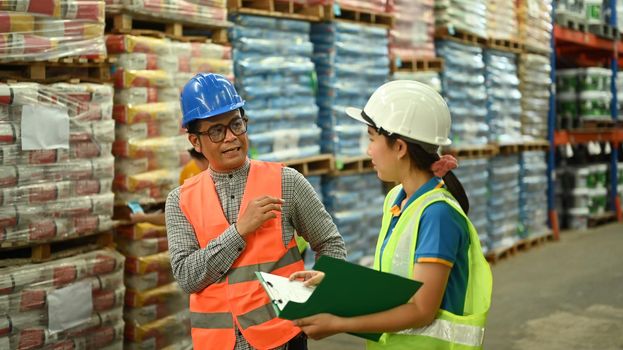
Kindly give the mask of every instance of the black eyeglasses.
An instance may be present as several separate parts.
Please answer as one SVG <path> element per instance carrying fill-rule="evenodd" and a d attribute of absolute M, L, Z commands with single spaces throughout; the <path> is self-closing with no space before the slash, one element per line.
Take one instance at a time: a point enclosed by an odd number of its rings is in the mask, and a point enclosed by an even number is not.
<path fill-rule="evenodd" d="M 201 131 L 194 133 L 197 135 L 207 135 L 212 142 L 217 143 L 222 142 L 225 138 L 227 129 L 231 130 L 235 136 L 239 136 L 247 132 L 247 123 L 248 119 L 242 117 L 238 117 L 231 120 L 228 125 L 222 124 L 217 124 L 212 126 L 206 131 Z"/>

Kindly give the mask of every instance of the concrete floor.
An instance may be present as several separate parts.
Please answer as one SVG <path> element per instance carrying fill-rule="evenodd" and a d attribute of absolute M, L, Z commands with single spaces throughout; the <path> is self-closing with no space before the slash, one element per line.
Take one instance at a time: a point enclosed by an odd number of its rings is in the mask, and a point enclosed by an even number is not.
<path fill-rule="evenodd" d="M 494 284 L 492 308 L 490 312 L 484 349 L 523 350 L 559 350 L 582 349 L 623 350 L 623 224 L 612 224 L 590 230 L 563 233 L 559 242 L 551 242 L 501 261 L 493 266 Z M 347 335 L 339 335 L 320 341 L 309 341 L 310 350 L 346 350 L 365 349 L 364 342 L 355 337 Z"/>

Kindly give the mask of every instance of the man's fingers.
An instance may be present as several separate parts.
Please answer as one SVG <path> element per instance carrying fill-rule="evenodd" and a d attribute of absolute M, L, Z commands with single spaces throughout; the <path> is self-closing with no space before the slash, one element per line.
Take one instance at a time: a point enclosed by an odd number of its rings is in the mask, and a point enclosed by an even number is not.
<path fill-rule="evenodd" d="M 278 204 L 270 204 L 266 205 L 261 207 L 261 208 L 264 213 L 272 211 L 282 211 L 282 206 Z"/>
<path fill-rule="evenodd" d="M 260 207 L 265 206 L 269 204 L 282 204 L 284 203 L 283 199 L 278 198 L 269 196 L 264 196 L 257 199 L 256 202 Z"/>

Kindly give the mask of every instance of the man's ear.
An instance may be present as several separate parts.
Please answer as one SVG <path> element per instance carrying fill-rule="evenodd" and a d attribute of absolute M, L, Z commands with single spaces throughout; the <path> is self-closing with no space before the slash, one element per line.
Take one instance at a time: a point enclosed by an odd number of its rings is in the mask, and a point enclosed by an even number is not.
<path fill-rule="evenodd" d="M 201 144 L 200 139 L 198 136 L 198 135 L 190 133 L 189 135 L 188 133 L 188 139 L 189 141 L 192 145 L 195 150 L 196 151 L 200 153 L 201 153 Z"/>

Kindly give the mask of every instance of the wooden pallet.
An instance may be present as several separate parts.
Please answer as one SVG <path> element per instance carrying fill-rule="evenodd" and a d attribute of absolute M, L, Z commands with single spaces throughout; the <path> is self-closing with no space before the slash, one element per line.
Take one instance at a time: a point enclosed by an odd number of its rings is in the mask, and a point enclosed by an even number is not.
<path fill-rule="evenodd" d="M 588 32 L 589 27 L 586 21 L 583 17 L 566 13 L 557 12 L 556 16 L 555 21 L 559 26 L 582 32 Z"/>
<path fill-rule="evenodd" d="M 428 58 L 424 58 L 410 57 L 406 58 L 400 57 L 402 58 L 395 58 L 391 60 L 391 72 L 417 72 L 430 71 L 439 72 L 443 71 L 444 63 L 444 59 L 436 57 Z"/>
<path fill-rule="evenodd" d="M 207 23 L 202 24 L 194 22 L 163 18 L 142 14 L 127 10 L 122 10 L 121 12 L 108 15 L 106 21 L 106 28 L 107 32 L 119 34 L 144 35 L 158 37 L 166 37 L 181 41 L 188 41 L 189 36 L 185 36 L 185 32 L 189 31 L 200 30 L 207 35 L 202 38 L 210 38 L 212 42 L 222 44 L 228 44 L 227 26 L 219 24 L 214 25 Z M 190 37 L 198 37 L 194 35 Z"/>
<path fill-rule="evenodd" d="M 517 40 L 508 39 L 504 39 L 488 38 L 487 40 L 486 47 L 492 49 L 508 52 L 516 53 L 518 54 L 524 52 L 524 47 L 523 43 Z"/>
<path fill-rule="evenodd" d="M 288 161 L 284 162 L 287 166 L 295 169 L 305 176 L 314 176 L 328 174 L 333 170 L 334 160 L 332 155 L 325 154 L 307 158 Z"/>
<path fill-rule="evenodd" d="M 335 159 L 335 166 L 332 170 L 331 175 L 337 176 L 342 175 L 349 175 L 366 173 L 373 172 L 374 168 L 372 164 L 372 160 L 366 156 L 362 156 L 360 157 L 341 158 Z"/>
<path fill-rule="evenodd" d="M 5 243 L 0 246 L 0 267 L 12 266 L 33 263 L 38 263 L 54 259 L 69 257 L 78 254 L 84 253 L 105 247 L 114 247 L 114 240 L 112 232 L 104 232 L 65 240 L 42 243 L 30 244 L 12 244 Z"/>
<path fill-rule="evenodd" d="M 587 129 L 606 129 L 619 128 L 623 128 L 623 121 L 617 120 L 607 119 L 602 120 L 581 120 L 582 128 Z"/>
<path fill-rule="evenodd" d="M 444 148 L 442 150 L 442 154 L 449 154 L 454 156 L 458 158 L 468 159 L 469 158 L 483 158 L 492 157 L 500 153 L 496 146 L 492 145 L 482 145 L 480 146 L 464 146 Z"/>
<path fill-rule="evenodd" d="M 516 243 L 517 251 L 525 251 L 529 250 L 534 247 L 537 247 L 542 245 L 548 241 L 554 241 L 554 236 L 552 232 L 547 232 L 545 233 L 539 234 L 529 237 L 523 239 Z"/>
<path fill-rule="evenodd" d="M 67 81 L 72 82 L 83 82 L 105 83 L 111 81 L 110 64 L 114 62 L 114 58 L 106 58 L 90 59 L 78 57 L 70 57 L 65 58 L 35 62 L 16 61 L 12 62 L 0 62 L 0 82 L 13 81 L 28 81 L 44 83 L 50 83 Z"/>
<path fill-rule="evenodd" d="M 614 212 L 606 212 L 602 214 L 598 214 L 590 215 L 588 218 L 588 227 L 592 228 L 595 227 L 603 225 L 617 220 L 617 214 Z"/>
<path fill-rule="evenodd" d="M 524 152 L 525 151 L 548 151 L 550 146 L 549 141 L 545 140 L 535 140 L 537 141 L 532 141 L 524 142 L 524 143 L 520 145 L 520 151 Z"/>
<path fill-rule="evenodd" d="M 589 32 L 590 32 L 600 37 L 601 37 L 612 40 L 618 37 L 618 29 L 615 27 L 609 25 L 603 24 L 589 24 L 588 27 Z"/>
<path fill-rule="evenodd" d="M 346 6 L 324 5 L 323 20 L 328 21 L 341 20 L 366 25 L 380 26 L 388 29 L 393 28 L 395 22 L 395 18 L 391 13 L 377 12 L 369 10 Z"/>
<path fill-rule="evenodd" d="M 499 154 L 506 155 L 518 154 L 522 149 L 523 145 L 523 143 L 519 143 L 515 144 L 498 144 L 497 146 L 499 150 Z"/>
<path fill-rule="evenodd" d="M 518 249 L 516 244 L 513 245 L 508 247 L 496 249 L 487 253 L 485 257 L 490 264 L 494 264 L 501 260 L 507 259 L 517 254 Z"/>
<path fill-rule="evenodd" d="M 469 45 L 484 46 L 487 44 L 487 39 L 472 33 L 446 26 L 444 27 L 437 27 L 435 30 L 435 38 L 440 39 L 456 41 L 461 43 Z"/>
<path fill-rule="evenodd" d="M 256 15 L 280 18 L 286 18 L 302 20 L 314 22 L 319 22 L 324 16 L 324 7 L 321 5 L 306 5 L 297 3 L 293 0 L 227 0 L 228 11 L 235 13 Z"/>

